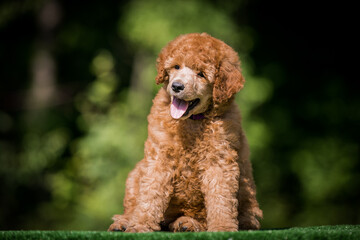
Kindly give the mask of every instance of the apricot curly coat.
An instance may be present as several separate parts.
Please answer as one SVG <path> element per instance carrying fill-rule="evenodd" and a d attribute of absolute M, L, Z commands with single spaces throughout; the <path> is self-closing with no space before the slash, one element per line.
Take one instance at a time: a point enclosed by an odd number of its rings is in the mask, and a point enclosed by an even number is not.
<path fill-rule="evenodd" d="M 237 53 L 225 43 L 206 34 L 195 33 L 180 36 L 168 44 L 161 52 L 157 61 L 157 84 L 163 84 L 154 100 L 148 119 L 148 138 L 145 144 L 145 158 L 137 164 L 134 170 L 130 173 L 126 182 L 126 192 L 124 202 L 124 214 L 113 216 L 114 223 L 110 226 L 109 231 L 142 232 L 165 230 L 175 231 L 236 231 L 240 229 L 260 229 L 258 218 L 263 217 L 256 198 L 256 190 L 252 174 L 252 168 L 249 159 L 249 148 L 241 124 L 241 116 L 233 96 L 243 87 L 244 82 Z M 180 104 L 186 106 L 182 110 Z"/>

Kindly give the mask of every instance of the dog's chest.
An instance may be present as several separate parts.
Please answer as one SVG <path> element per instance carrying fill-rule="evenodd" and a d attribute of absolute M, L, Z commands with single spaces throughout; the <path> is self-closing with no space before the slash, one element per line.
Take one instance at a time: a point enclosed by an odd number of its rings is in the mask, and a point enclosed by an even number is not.
<path fill-rule="evenodd" d="M 183 205 L 183 204 L 196 205 L 203 201 L 203 197 L 201 191 L 201 182 L 199 170 L 197 166 L 193 164 L 185 163 L 180 165 L 180 167 L 175 171 L 173 180 L 174 190 L 174 200 L 180 204 Z"/>
<path fill-rule="evenodd" d="M 203 203 L 203 195 L 201 191 L 201 184 L 202 180 L 201 177 L 203 172 L 202 168 L 203 161 L 200 160 L 205 158 L 199 149 L 204 148 L 198 143 L 194 143 L 193 148 L 183 148 L 177 149 L 182 153 L 176 154 L 180 156 L 176 161 L 176 165 L 174 173 L 173 181 L 174 191 L 174 198 L 178 203 L 182 205 L 186 204 L 190 207 Z"/>
<path fill-rule="evenodd" d="M 202 176 L 204 172 L 209 164 L 209 153 L 214 150 L 212 144 L 207 139 L 211 139 L 210 135 L 214 134 L 214 131 L 207 126 L 191 120 L 189 124 L 184 124 L 180 125 L 172 141 L 174 147 L 172 156 L 175 156 L 173 169 L 174 169 L 173 183 L 174 191 L 173 200 L 176 204 L 185 205 L 190 208 L 201 205 L 204 201 L 204 197 L 201 190 L 202 184 Z"/>

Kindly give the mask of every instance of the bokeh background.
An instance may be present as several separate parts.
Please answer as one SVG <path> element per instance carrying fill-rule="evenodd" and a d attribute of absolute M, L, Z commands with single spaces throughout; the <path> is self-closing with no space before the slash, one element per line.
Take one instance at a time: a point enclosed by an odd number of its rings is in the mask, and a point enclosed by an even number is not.
<path fill-rule="evenodd" d="M 0 229 L 106 230 L 114 213 L 121 213 L 125 179 L 132 168 L 143 156 L 143 145 L 147 135 L 147 116 L 155 93 L 159 88 L 154 82 L 156 56 L 164 45 L 178 35 L 191 32 L 206 32 L 223 40 L 239 52 L 246 81 L 245 87 L 236 98 L 243 115 L 243 124 L 250 143 L 259 202 L 264 212 L 263 228 L 337 224 L 360 224 L 359 123 L 360 119 L 358 77 L 352 77 L 358 68 L 355 47 L 358 43 L 353 37 L 355 17 L 345 3 L 250 0 L 150 1 L 146 0 L 116 1 L 5 0 L 0 2 Z"/>

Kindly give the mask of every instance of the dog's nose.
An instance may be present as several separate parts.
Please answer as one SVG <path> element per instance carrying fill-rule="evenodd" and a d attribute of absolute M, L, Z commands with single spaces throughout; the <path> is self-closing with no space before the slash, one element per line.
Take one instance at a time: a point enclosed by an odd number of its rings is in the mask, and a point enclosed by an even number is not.
<path fill-rule="evenodd" d="M 177 93 L 183 90 L 184 90 L 185 87 L 182 83 L 178 82 L 174 82 L 171 87 L 172 87 L 172 90 Z"/>

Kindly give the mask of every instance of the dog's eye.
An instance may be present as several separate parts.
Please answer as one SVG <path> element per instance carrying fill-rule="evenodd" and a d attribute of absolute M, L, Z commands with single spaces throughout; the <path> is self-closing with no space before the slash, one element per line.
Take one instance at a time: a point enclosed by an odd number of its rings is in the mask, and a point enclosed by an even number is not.
<path fill-rule="evenodd" d="M 178 70 L 179 68 L 180 70 L 180 66 L 179 65 L 175 65 L 174 68 Z"/>
<path fill-rule="evenodd" d="M 199 72 L 197 75 L 202 78 L 205 78 L 205 76 L 203 72 Z"/>

